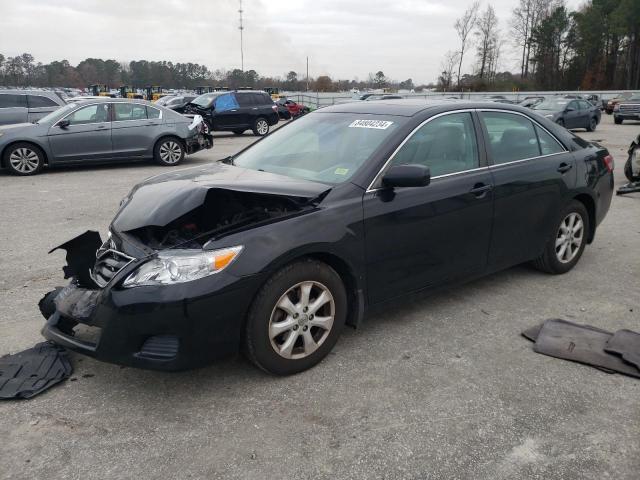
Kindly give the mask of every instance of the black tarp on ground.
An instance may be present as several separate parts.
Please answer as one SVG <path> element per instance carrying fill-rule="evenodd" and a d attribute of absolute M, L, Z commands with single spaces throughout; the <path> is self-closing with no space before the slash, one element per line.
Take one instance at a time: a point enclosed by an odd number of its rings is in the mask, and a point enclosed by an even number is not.
<path fill-rule="evenodd" d="M 623 355 L 634 355 L 634 346 L 639 347 L 640 341 L 636 344 L 625 338 L 625 342 L 620 341 L 615 344 L 618 349 L 615 354 L 608 353 L 609 343 L 614 336 L 611 332 L 586 325 L 582 325 L 559 319 L 551 319 L 538 326 L 525 330 L 522 335 L 535 342 L 533 349 L 538 353 L 590 365 L 609 373 L 617 372 L 640 378 L 640 369 L 625 360 Z M 635 350 L 636 355 L 640 352 Z"/>
<path fill-rule="evenodd" d="M 42 342 L 31 348 L 15 354 L 5 356 L 0 358 L 0 399 L 30 398 L 36 395 L 69 377 L 73 370 L 65 349 L 48 342 Z"/>

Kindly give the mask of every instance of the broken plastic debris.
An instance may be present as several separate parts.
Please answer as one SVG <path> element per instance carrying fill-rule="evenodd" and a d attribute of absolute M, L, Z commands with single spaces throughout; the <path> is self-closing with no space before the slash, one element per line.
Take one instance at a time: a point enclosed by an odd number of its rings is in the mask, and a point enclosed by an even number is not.
<path fill-rule="evenodd" d="M 0 399 L 30 398 L 46 390 L 70 376 L 73 370 L 65 349 L 49 342 L 42 342 L 31 348 L 15 354 L 5 356 L 0 358 Z"/>

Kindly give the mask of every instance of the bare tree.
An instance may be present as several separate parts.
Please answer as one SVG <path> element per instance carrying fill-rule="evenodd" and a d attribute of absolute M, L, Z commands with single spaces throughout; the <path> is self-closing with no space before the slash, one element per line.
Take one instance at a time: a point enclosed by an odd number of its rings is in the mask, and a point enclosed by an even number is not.
<path fill-rule="evenodd" d="M 460 83 L 461 69 L 465 52 L 468 42 L 470 33 L 473 31 L 477 17 L 477 15 L 480 5 L 480 1 L 475 1 L 464 13 L 461 17 L 456 20 L 454 27 L 460 40 L 459 62 L 458 66 L 457 79 L 458 86 Z"/>
<path fill-rule="evenodd" d="M 512 36 L 516 45 L 522 48 L 521 61 L 521 75 L 524 79 L 529 76 L 529 66 L 531 62 L 532 52 L 532 38 L 533 30 L 538 27 L 543 18 L 547 16 L 551 6 L 555 3 L 561 3 L 557 0 L 519 0 L 519 5 L 513 9 L 512 16 L 510 22 Z"/>
<path fill-rule="evenodd" d="M 478 74 L 480 79 L 491 76 L 492 68 L 499 41 L 498 19 L 496 15 L 493 7 L 489 4 L 486 9 L 477 19 L 474 33 L 478 40 L 477 45 L 478 69 Z"/>
<path fill-rule="evenodd" d="M 441 64 L 442 73 L 439 78 L 439 85 L 442 91 L 451 91 L 451 89 L 453 78 L 453 73 L 455 68 L 458 63 L 459 56 L 459 52 L 449 50 L 446 54 Z"/>

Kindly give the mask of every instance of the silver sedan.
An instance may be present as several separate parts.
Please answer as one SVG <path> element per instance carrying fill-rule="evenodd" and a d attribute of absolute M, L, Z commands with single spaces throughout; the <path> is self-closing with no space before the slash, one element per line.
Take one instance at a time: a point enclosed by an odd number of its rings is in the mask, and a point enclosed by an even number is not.
<path fill-rule="evenodd" d="M 189 118 L 161 106 L 140 100 L 114 99 L 109 98 L 104 100 L 87 100 L 70 103 L 44 117 L 37 122 L 0 126 L 0 166 L 15 175 L 35 175 L 45 166 L 51 166 L 153 159 L 161 165 L 172 166 L 179 164 L 186 155 L 204 148 L 211 148 L 213 140 L 200 116 Z"/>

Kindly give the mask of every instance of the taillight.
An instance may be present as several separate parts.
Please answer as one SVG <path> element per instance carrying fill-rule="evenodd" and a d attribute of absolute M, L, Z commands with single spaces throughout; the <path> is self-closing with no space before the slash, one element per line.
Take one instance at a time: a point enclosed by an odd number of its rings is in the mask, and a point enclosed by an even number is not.
<path fill-rule="evenodd" d="M 614 168 L 614 161 L 613 157 L 609 154 L 608 155 L 604 157 L 604 163 L 606 167 L 609 172 L 613 172 Z"/>

